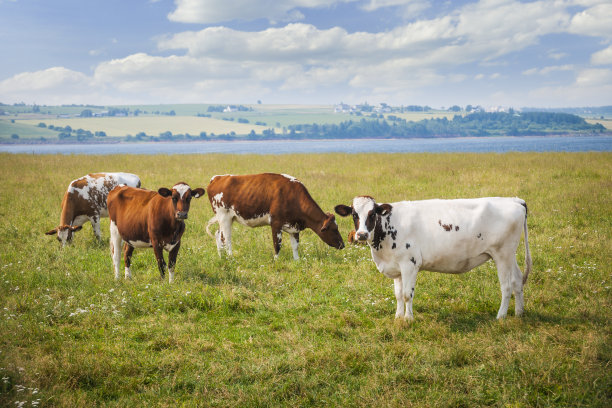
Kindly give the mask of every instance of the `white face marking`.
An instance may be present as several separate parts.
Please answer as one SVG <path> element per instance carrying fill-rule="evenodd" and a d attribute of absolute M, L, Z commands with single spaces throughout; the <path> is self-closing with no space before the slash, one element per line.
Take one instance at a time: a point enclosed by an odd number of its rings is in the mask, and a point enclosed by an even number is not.
<path fill-rule="evenodd" d="M 176 185 L 171 188 L 175 190 L 179 193 L 181 200 L 187 191 L 191 190 L 189 185 L 181 183 Z"/>
<path fill-rule="evenodd" d="M 288 179 L 289 179 L 290 182 L 296 182 L 301 184 L 301 182 L 296 178 L 287 174 L 280 174 L 284 177 Z"/>
<path fill-rule="evenodd" d="M 57 234 L 60 239 L 62 243 L 62 245 L 65 245 L 67 241 L 68 237 L 69 231 L 68 229 L 60 229 L 62 230 L 58 230 Z"/>
<path fill-rule="evenodd" d="M 366 226 L 366 221 L 369 213 L 374 210 L 375 203 L 373 199 L 368 197 L 355 197 L 353 201 L 353 208 L 359 218 L 358 227 L 355 234 L 362 233 L 366 233 L 368 236 L 366 239 L 369 239 L 369 233 Z"/>

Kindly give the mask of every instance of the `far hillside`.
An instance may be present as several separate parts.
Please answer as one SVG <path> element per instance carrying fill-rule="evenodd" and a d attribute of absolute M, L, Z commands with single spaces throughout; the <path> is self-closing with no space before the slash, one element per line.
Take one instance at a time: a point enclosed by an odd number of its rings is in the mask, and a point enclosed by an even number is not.
<path fill-rule="evenodd" d="M 0 141 L 7 143 L 50 142 L 95 142 L 197 140 L 245 140 L 351 138 L 398 138 L 431 137 L 555 135 L 562 134 L 609 134 L 612 128 L 612 115 L 606 107 L 592 108 L 587 112 L 600 114 L 604 119 L 591 118 L 586 120 L 584 116 L 571 113 L 541 111 L 535 112 L 528 111 L 486 112 L 482 107 L 469 105 L 463 108 L 456 105 L 444 110 L 419 105 L 393 106 L 384 103 L 376 105 L 348 105 L 342 103 L 335 105 L 246 105 L 202 104 L 106 106 L 86 105 L 44 106 L 22 104 L 8 105 L 0 104 Z"/>

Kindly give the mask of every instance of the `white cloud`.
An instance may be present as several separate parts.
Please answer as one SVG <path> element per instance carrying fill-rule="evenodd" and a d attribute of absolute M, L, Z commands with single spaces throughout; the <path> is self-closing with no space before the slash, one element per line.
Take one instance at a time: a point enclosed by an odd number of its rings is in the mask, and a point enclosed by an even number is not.
<path fill-rule="evenodd" d="M 591 36 L 600 36 L 608 39 L 612 39 L 612 3 L 606 2 L 608 3 L 598 4 L 574 15 L 570 23 L 569 31 L 573 33 Z"/>
<path fill-rule="evenodd" d="M 612 45 L 607 48 L 602 50 L 595 53 L 591 56 L 591 63 L 594 65 L 612 65 Z"/>
<path fill-rule="evenodd" d="M 578 73 L 576 80 L 572 84 L 552 87 L 543 87 L 535 89 L 529 93 L 529 97 L 534 104 L 538 104 L 542 106 L 591 106 L 606 105 L 610 104 L 610 96 L 612 93 L 612 70 L 608 69 L 587 69 Z"/>
<path fill-rule="evenodd" d="M 553 72 L 564 71 L 572 71 L 576 68 L 570 64 L 565 64 L 567 65 L 548 66 L 540 68 L 533 68 L 525 70 L 521 73 L 524 75 L 547 75 Z"/>
<path fill-rule="evenodd" d="M 304 17 L 296 8 L 311 8 L 330 7 L 337 3 L 355 1 L 357 0 L 262 0 L 255 1 L 249 0 L 236 0 L 232 1 L 220 0 L 176 0 L 176 9 L 167 17 L 172 21 L 187 23 L 198 23 L 211 24 L 236 20 L 254 20 L 264 18 L 273 21 L 297 21 Z"/>

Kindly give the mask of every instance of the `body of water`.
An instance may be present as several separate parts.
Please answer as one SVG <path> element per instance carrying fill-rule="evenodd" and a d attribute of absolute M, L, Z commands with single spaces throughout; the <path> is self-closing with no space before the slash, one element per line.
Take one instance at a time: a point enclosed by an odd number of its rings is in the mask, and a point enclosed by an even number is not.
<path fill-rule="evenodd" d="M 572 136 L 564 137 L 549 136 L 545 137 L 488 137 L 419 139 L 355 139 L 309 140 L 255 141 L 234 141 L 228 142 L 218 141 L 196 142 L 154 142 L 103 144 L 13 144 L 0 145 L 0 152 L 35 154 L 194 154 L 216 153 L 239 154 L 279 154 L 302 153 L 329 153 L 333 152 L 350 153 L 362 153 L 377 152 L 381 153 L 462 152 L 558 152 L 612 151 L 612 136 Z"/>

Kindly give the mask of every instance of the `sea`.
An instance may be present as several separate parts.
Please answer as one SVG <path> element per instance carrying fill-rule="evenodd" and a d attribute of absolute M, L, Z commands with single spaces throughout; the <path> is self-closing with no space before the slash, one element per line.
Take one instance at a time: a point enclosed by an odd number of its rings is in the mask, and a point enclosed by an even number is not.
<path fill-rule="evenodd" d="M 166 154 L 206 154 L 210 153 L 233 154 L 258 154 L 265 155 L 307 153 L 313 154 L 320 153 L 433 153 L 456 152 L 484 153 L 491 152 L 499 153 L 514 152 L 585 152 L 589 151 L 604 152 L 612 151 L 612 136 L 523 136 L 521 137 L 485 137 L 439 138 L 387 139 L 354 139 L 308 140 L 242 141 L 155 142 L 88 144 L 0 144 L 0 152 L 41 155 L 48 154 L 108 155 L 117 154 L 141 154 L 145 155 Z"/>

